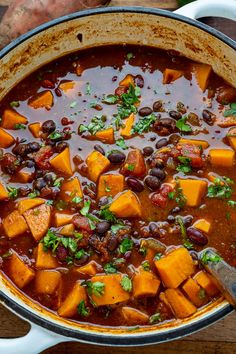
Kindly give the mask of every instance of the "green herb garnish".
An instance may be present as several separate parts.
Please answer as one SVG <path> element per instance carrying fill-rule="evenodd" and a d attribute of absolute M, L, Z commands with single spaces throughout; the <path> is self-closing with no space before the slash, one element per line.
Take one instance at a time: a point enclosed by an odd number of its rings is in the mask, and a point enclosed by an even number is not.
<path fill-rule="evenodd" d="M 145 261 L 141 264 L 143 269 L 143 270 L 148 271 L 150 270 L 150 265 L 148 261 L 147 260 Z"/>
<path fill-rule="evenodd" d="M 215 178 L 214 183 L 209 186 L 208 189 L 207 197 L 212 198 L 227 199 L 231 197 L 233 191 L 232 186 L 235 183 L 229 178 L 225 177 L 221 177 L 219 178 Z"/>
<path fill-rule="evenodd" d="M 18 123 L 16 124 L 15 125 L 15 129 L 18 130 L 25 130 L 27 128 L 25 124 Z"/>
<path fill-rule="evenodd" d="M 116 140 L 116 145 L 122 149 L 124 150 L 128 149 L 128 147 L 125 142 L 124 138 L 119 138 L 121 139 Z"/>
<path fill-rule="evenodd" d="M 118 102 L 119 98 L 118 96 L 114 95 L 109 95 L 105 96 L 102 100 L 103 103 L 112 104 L 116 104 Z"/>
<path fill-rule="evenodd" d="M 124 238 L 121 243 L 119 247 L 119 252 L 122 254 L 124 254 L 129 251 L 132 250 L 134 243 L 131 239 L 127 238 Z"/>
<path fill-rule="evenodd" d="M 77 308 L 78 314 L 84 317 L 88 317 L 89 315 L 89 308 L 85 306 L 85 302 L 83 299 L 79 304 Z"/>
<path fill-rule="evenodd" d="M 184 174 L 188 173 L 192 171 L 191 164 L 190 166 L 191 162 L 191 158 L 186 157 L 182 156 L 179 156 L 178 159 L 180 162 L 180 163 L 176 168 L 176 169 L 178 172 L 182 172 Z"/>
<path fill-rule="evenodd" d="M 19 189 L 17 188 L 8 186 L 7 189 L 9 198 L 12 199 L 13 199 L 17 198 L 19 191 Z"/>
<path fill-rule="evenodd" d="M 150 315 L 149 322 L 150 324 L 154 324 L 158 322 L 161 322 L 161 315 L 160 313 L 157 313 L 153 314 L 151 317 Z"/>
<path fill-rule="evenodd" d="M 132 291 L 132 282 L 130 278 L 126 275 L 124 276 L 123 276 L 120 283 L 122 287 L 125 291 L 130 292 Z"/>
<path fill-rule="evenodd" d="M 91 135 L 95 135 L 98 131 L 106 129 L 105 128 L 105 123 L 107 119 L 106 116 L 102 115 L 97 115 L 93 117 L 91 121 L 87 126 L 83 124 L 82 123 L 79 127 L 79 132 L 81 133 L 85 132 L 89 132 Z"/>
<path fill-rule="evenodd" d="M 132 130 L 132 133 L 143 134 L 145 132 L 149 131 L 151 127 L 156 120 L 157 119 L 155 115 L 153 113 L 149 115 L 141 118 L 139 120 L 134 126 Z"/>
<path fill-rule="evenodd" d="M 184 116 L 176 122 L 176 127 L 182 132 L 192 132 L 192 129 L 190 125 L 188 124 L 186 124 L 187 116 Z"/>
<path fill-rule="evenodd" d="M 224 117 L 236 116 L 236 103 L 231 103 L 230 105 L 230 109 L 226 110 L 224 113 Z"/>
<path fill-rule="evenodd" d="M 104 269 L 105 273 L 110 274 L 112 274 L 117 273 L 117 269 L 113 263 L 108 263 L 104 265 Z"/>
<path fill-rule="evenodd" d="M 223 260 L 222 259 L 218 254 L 214 254 L 206 250 L 206 251 L 202 253 L 201 258 L 201 262 L 204 264 L 208 264 L 210 262 L 214 263 L 218 263 Z"/>

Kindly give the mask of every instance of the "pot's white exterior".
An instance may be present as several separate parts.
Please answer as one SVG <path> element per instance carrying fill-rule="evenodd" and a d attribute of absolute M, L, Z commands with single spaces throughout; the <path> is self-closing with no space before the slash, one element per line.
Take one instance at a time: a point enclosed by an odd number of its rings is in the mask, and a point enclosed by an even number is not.
<path fill-rule="evenodd" d="M 164 11 L 148 13 L 148 9 L 141 11 L 135 8 L 130 10 L 114 9 L 109 12 L 100 10 L 66 17 L 61 20 L 54 21 L 50 26 L 44 26 L 32 32 L 31 36 L 25 35 L 26 41 L 19 40 L 17 45 L 11 44 L 0 53 L 0 101 L 14 85 L 37 68 L 54 59 L 68 53 L 81 49 L 101 45 L 126 43 L 159 47 L 165 49 L 175 49 L 190 58 L 197 61 L 211 64 L 215 72 L 234 85 L 236 81 L 236 52 L 234 48 L 220 39 L 186 20 L 170 15 Z M 109 329 L 83 324 L 79 325 L 71 321 L 61 319 L 55 315 L 42 309 L 38 304 L 33 303 L 12 286 L 0 273 L 0 293 L 4 294 L 2 303 L 30 322 L 32 326 L 30 332 L 24 337 L 16 339 L 0 339 L 0 353 L 9 354 L 35 354 L 50 346 L 63 341 L 73 340 L 104 345 L 140 345 L 154 343 L 155 339 L 150 340 L 150 335 L 155 336 L 158 332 L 159 338 L 155 342 L 175 339 L 179 336 L 186 335 L 203 327 L 219 318 L 218 313 L 224 315 L 230 311 L 228 303 L 222 299 L 202 310 L 192 317 L 182 322 L 177 321 L 171 326 L 167 324 L 136 331 L 127 331 L 123 329 Z M 225 16 L 236 20 L 236 0 L 199 0 L 180 9 L 176 13 L 187 15 L 193 18 L 205 15 Z M 45 328 L 39 327 L 36 322 Z M 46 328 L 51 328 L 49 332 Z"/>

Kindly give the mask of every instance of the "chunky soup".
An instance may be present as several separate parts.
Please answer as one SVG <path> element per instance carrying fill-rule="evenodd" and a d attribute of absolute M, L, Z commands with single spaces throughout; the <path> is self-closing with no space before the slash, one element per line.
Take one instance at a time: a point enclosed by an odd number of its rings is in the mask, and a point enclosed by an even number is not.
<path fill-rule="evenodd" d="M 214 73 L 209 65 L 192 62 L 176 52 L 166 52 L 147 47 L 112 46 L 82 51 L 59 59 L 40 69 L 17 85 L 0 104 L 1 125 L 0 129 L 1 165 L 0 201 L 0 264 L 2 273 L 29 297 L 64 318 L 108 326 L 150 325 L 188 317 L 220 295 L 212 278 L 203 269 L 198 260 L 197 252 L 208 246 L 216 248 L 221 256 L 212 258 L 204 257 L 203 262 L 218 262 L 222 257 L 235 267 L 236 207 L 235 187 L 236 111 L 236 91 Z"/>

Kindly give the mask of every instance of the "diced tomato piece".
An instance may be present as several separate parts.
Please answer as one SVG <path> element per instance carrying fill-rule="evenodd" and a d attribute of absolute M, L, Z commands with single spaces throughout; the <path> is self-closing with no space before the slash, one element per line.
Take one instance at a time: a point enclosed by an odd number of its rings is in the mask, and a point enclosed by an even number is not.
<path fill-rule="evenodd" d="M 45 146 L 41 148 L 40 149 L 38 152 L 34 153 L 33 157 L 35 161 L 39 168 L 44 169 L 50 169 L 50 165 L 49 160 L 52 155 L 53 155 L 53 151 L 51 146 Z"/>
<path fill-rule="evenodd" d="M 153 193 L 150 198 L 152 203 L 158 206 L 163 209 L 167 207 L 168 199 L 168 198 L 164 196 L 159 193 Z"/>
<path fill-rule="evenodd" d="M 77 215 L 73 217 L 72 221 L 76 228 L 80 230 L 85 231 L 89 233 L 91 233 L 92 232 L 89 221 L 87 218 L 87 217 Z"/>
<path fill-rule="evenodd" d="M 118 96 L 120 96 L 128 91 L 128 87 L 123 86 L 119 86 L 115 91 L 115 95 Z"/>
<path fill-rule="evenodd" d="M 173 191 L 174 187 L 169 184 L 162 184 L 161 188 L 160 189 L 160 193 L 163 197 L 167 198 L 169 193 Z"/>
<path fill-rule="evenodd" d="M 200 146 L 198 146 L 191 144 L 188 145 L 183 145 L 181 151 L 182 156 L 185 157 L 190 158 L 191 160 L 190 165 L 194 168 L 200 168 L 203 166 L 204 162 L 201 155 L 202 154 L 202 150 Z"/>

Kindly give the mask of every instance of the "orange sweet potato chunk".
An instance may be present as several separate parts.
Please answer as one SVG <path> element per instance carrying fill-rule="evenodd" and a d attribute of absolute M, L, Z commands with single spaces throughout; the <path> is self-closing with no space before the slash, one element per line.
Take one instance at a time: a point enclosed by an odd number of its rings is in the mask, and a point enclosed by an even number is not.
<path fill-rule="evenodd" d="M 91 261 L 85 265 L 77 268 L 76 269 L 75 271 L 80 274 L 87 275 L 92 277 L 92 276 L 96 275 L 97 271 L 98 268 L 100 267 L 97 262 L 96 262 L 92 260 L 93 261 Z"/>
<path fill-rule="evenodd" d="M 203 271 L 199 271 L 194 277 L 194 280 L 203 288 L 210 297 L 216 296 L 219 292 L 219 290 L 215 284 L 211 275 Z"/>
<path fill-rule="evenodd" d="M 79 181 L 78 177 L 76 177 L 72 179 L 63 183 L 61 187 L 60 196 L 61 199 L 66 202 L 72 202 L 73 198 L 78 197 L 82 198 L 83 197 L 83 193 L 81 187 L 80 181 Z"/>
<path fill-rule="evenodd" d="M 123 289 L 120 283 L 122 278 L 122 274 L 113 274 L 109 275 L 100 275 L 92 277 L 91 280 L 94 284 L 96 282 L 100 282 L 105 285 L 104 290 L 104 294 L 100 295 L 102 296 L 97 296 L 93 294 L 91 296 L 92 299 L 98 307 L 99 306 L 110 305 L 126 301 L 130 298 L 130 294 Z"/>
<path fill-rule="evenodd" d="M 113 200 L 111 204 L 109 210 L 113 213 L 118 217 L 122 218 L 137 217 L 141 217 L 142 212 L 141 211 L 141 205 L 139 200 L 137 196 L 132 191 L 128 190 L 119 195 L 118 197 Z"/>
<path fill-rule="evenodd" d="M 24 216 L 32 234 L 32 235 L 36 241 L 39 241 L 46 233 L 47 232 L 50 225 L 51 217 L 51 208 L 49 205 L 43 204 L 35 208 L 31 209 L 30 209 L 24 212 L 23 216 Z"/>
<path fill-rule="evenodd" d="M 105 172 L 108 168 L 110 165 L 110 161 L 103 155 L 99 152 L 97 151 L 93 151 L 93 152 L 89 154 L 86 160 L 87 166 L 88 166 L 88 170 L 89 178 L 94 182 L 96 182 L 101 174 Z"/>
<path fill-rule="evenodd" d="M 6 132 L 4 129 L 0 128 L 0 148 L 6 148 L 10 147 L 13 144 L 15 140 L 13 136 Z"/>
<path fill-rule="evenodd" d="M 196 281 L 195 281 L 191 278 L 189 278 L 184 284 L 182 288 L 185 293 L 189 299 L 195 306 L 199 307 L 206 303 L 207 301 L 207 297 L 204 290 L 198 285 Z"/>
<path fill-rule="evenodd" d="M 144 324 L 148 323 L 149 319 L 149 316 L 145 313 L 139 310 L 128 306 L 124 306 L 121 310 L 122 315 L 127 323 L 130 325 Z"/>
<path fill-rule="evenodd" d="M 76 83 L 74 82 L 76 81 L 67 81 L 60 83 L 59 87 L 61 91 L 62 90 L 65 94 L 66 93 L 69 91 L 74 89 Z"/>
<path fill-rule="evenodd" d="M 128 87 L 131 85 L 134 86 L 134 77 L 132 75 L 128 74 L 124 79 L 119 82 L 119 86 L 123 86 Z"/>
<path fill-rule="evenodd" d="M 22 215 L 24 212 L 28 210 L 36 207 L 44 203 L 45 201 L 45 200 L 40 198 L 36 198 L 30 199 L 32 198 L 25 198 L 27 199 L 20 200 L 17 205 L 19 213 Z"/>
<path fill-rule="evenodd" d="M 52 92 L 48 90 L 46 91 L 40 92 L 40 93 L 32 97 L 28 100 L 28 105 L 33 108 L 35 109 L 42 108 L 50 109 L 53 105 L 53 101 L 54 101 Z"/>
<path fill-rule="evenodd" d="M 124 121 L 123 125 L 124 125 L 120 130 L 120 135 L 125 138 L 129 138 L 133 135 L 131 133 L 135 118 L 135 117 L 134 113 L 131 113 L 129 117 L 125 120 Z"/>
<path fill-rule="evenodd" d="M 68 294 L 66 298 L 62 303 L 58 310 L 58 312 L 59 316 L 67 318 L 68 317 L 73 317 L 77 312 L 77 308 L 80 302 L 83 301 L 87 302 L 87 295 L 84 287 L 79 284 L 81 283 L 77 282 L 74 286 L 70 293 Z"/>
<path fill-rule="evenodd" d="M 141 150 L 137 149 L 134 149 L 128 153 L 126 160 L 123 165 L 120 172 L 125 175 L 131 175 L 137 177 L 141 177 L 145 175 L 146 173 L 146 166 L 144 158 L 142 153 Z"/>
<path fill-rule="evenodd" d="M 60 229 L 60 234 L 64 236 L 73 236 L 75 229 L 74 225 L 71 223 L 69 224 L 68 224 L 62 227 L 61 231 Z"/>
<path fill-rule="evenodd" d="M 98 199 L 99 199 L 104 196 L 110 196 L 115 197 L 116 195 L 124 190 L 124 184 L 125 180 L 123 175 L 106 174 L 101 176 L 100 176 L 98 185 L 97 194 Z"/>
<path fill-rule="evenodd" d="M 199 86 L 203 92 L 205 91 L 208 85 L 209 79 L 212 69 L 212 68 L 210 65 L 206 64 L 198 64 L 194 63 L 191 67 L 192 71 L 195 76 L 197 82 Z"/>
<path fill-rule="evenodd" d="M 165 292 L 166 298 L 177 318 L 181 318 L 180 319 L 188 317 L 195 313 L 197 309 L 182 293 L 179 289 L 167 289 Z"/>
<path fill-rule="evenodd" d="M 8 193 L 6 189 L 2 183 L 0 183 L 0 201 L 5 200 L 7 200 L 9 198 Z"/>
<path fill-rule="evenodd" d="M 35 291 L 40 294 L 46 294 L 51 295 L 55 293 L 60 284 L 61 280 L 62 277 L 60 272 L 52 270 L 41 270 L 36 272 L 35 281 Z"/>
<path fill-rule="evenodd" d="M 227 167 L 231 167 L 234 165 L 235 161 L 235 153 L 233 150 L 225 149 L 211 149 L 209 152 L 210 161 L 212 165 L 217 166 Z"/>
<path fill-rule="evenodd" d="M 165 286 L 169 288 L 176 288 L 185 280 L 194 273 L 194 266 L 192 258 L 189 253 L 183 246 L 169 253 L 167 256 L 155 261 L 155 265 L 162 280 Z"/>
<path fill-rule="evenodd" d="M 22 234 L 28 230 L 28 227 L 26 222 L 24 218 L 19 212 L 15 210 L 6 217 L 3 221 L 3 227 L 6 234 L 9 238 L 13 238 L 18 236 Z"/>
<path fill-rule="evenodd" d="M 39 122 L 34 122 L 36 123 L 33 123 L 29 125 L 29 129 L 32 134 L 35 138 L 39 138 L 40 135 L 41 125 Z"/>
<path fill-rule="evenodd" d="M 27 118 L 21 115 L 14 110 L 12 109 L 5 109 L 2 116 L 2 120 L 1 127 L 7 129 L 15 129 L 17 123 L 18 124 L 27 124 Z"/>
<path fill-rule="evenodd" d="M 179 179 L 179 184 L 186 199 L 186 205 L 193 207 L 194 207 L 198 206 L 201 202 L 201 200 L 204 195 L 206 191 L 207 186 L 207 182 L 203 180 L 187 179 Z"/>
<path fill-rule="evenodd" d="M 70 176 L 74 173 L 73 172 L 70 159 L 70 151 L 69 147 L 67 147 L 60 153 L 56 156 L 50 160 L 50 163 L 54 169 L 59 171 L 69 176 Z"/>
<path fill-rule="evenodd" d="M 98 131 L 95 135 L 96 138 L 104 143 L 111 144 L 113 144 L 115 140 L 114 137 L 114 129 L 112 128 L 108 128 L 104 130 Z"/>
<path fill-rule="evenodd" d="M 58 264 L 56 257 L 53 256 L 50 250 L 45 251 L 42 243 L 39 243 L 37 247 L 36 256 L 36 268 L 39 269 L 52 269 L 57 268 Z"/>
<path fill-rule="evenodd" d="M 169 84 L 181 77 L 184 74 L 183 71 L 177 70 L 166 68 L 163 73 L 163 84 Z"/>
<path fill-rule="evenodd" d="M 19 179 L 20 183 L 27 183 L 31 182 L 33 178 L 33 174 L 30 172 L 29 172 L 28 168 L 25 168 L 21 169 L 21 170 L 17 172 L 17 178 Z"/>
<path fill-rule="evenodd" d="M 57 213 L 54 214 L 54 223 L 55 227 L 60 227 L 71 223 L 73 218 L 73 214 L 69 214 L 57 212 Z"/>
<path fill-rule="evenodd" d="M 34 278 L 35 274 L 35 273 L 29 266 L 25 264 L 21 258 L 15 253 L 13 253 L 9 258 L 9 269 L 8 267 L 10 277 L 17 286 L 21 289 L 30 282 Z"/>
<path fill-rule="evenodd" d="M 135 275 L 133 279 L 133 296 L 135 297 L 150 296 L 155 296 L 157 293 L 159 289 L 161 283 L 159 279 L 150 271 L 147 271 L 140 269 Z"/>

